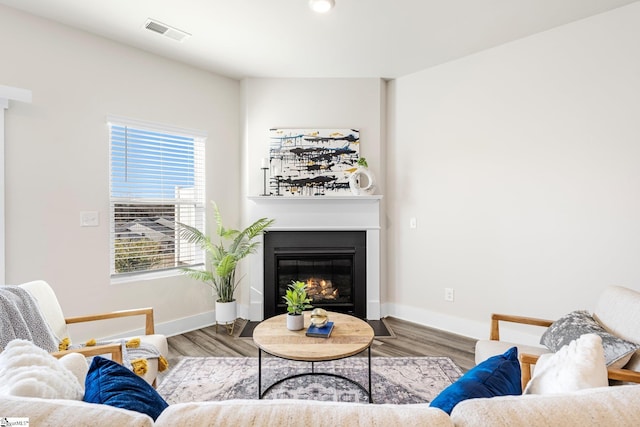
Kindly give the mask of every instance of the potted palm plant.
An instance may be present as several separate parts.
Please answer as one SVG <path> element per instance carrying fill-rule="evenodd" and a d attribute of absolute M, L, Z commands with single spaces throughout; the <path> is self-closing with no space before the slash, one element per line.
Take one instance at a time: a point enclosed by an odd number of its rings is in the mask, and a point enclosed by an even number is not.
<path fill-rule="evenodd" d="M 283 297 L 287 305 L 287 329 L 295 331 L 300 330 L 304 328 L 304 317 L 302 313 L 304 310 L 313 307 L 308 303 L 312 300 L 307 297 L 306 288 L 306 283 L 299 281 L 292 281 L 285 293 Z"/>
<path fill-rule="evenodd" d="M 216 204 L 214 203 L 214 212 L 217 225 L 216 233 L 219 238 L 219 242 L 215 244 L 209 236 L 194 227 L 180 223 L 180 236 L 189 242 L 197 245 L 205 251 L 208 263 L 212 269 L 182 268 L 185 274 L 212 287 L 217 297 L 216 302 L 216 322 L 226 324 L 236 320 L 236 303 L 234 294 L 238 284 L 235 277 L 236 269 L 239 262 L 248 255 L 255 252 L 259 242 L 253 240 L 258 236 L 264 233 L 267 228 L 273 224 L 274 219 L 261 218 L 242 230 L 228 229 L 223 226 L 221 214 Z"/>

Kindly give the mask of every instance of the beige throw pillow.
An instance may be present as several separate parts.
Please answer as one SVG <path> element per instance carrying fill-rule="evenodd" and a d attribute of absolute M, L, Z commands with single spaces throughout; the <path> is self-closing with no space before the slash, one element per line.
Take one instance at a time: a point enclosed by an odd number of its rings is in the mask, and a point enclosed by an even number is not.
<path fill-rule="evenodd" d="M 5 349 L 0 355 L 0 396 L 4 395 L 58 399 L 70 399 L 81 400 L 84 395 L 84 376 L 86 376 L 87 363 L 84 359 L 84 369 L 81 365 L 83 361 L 74 356 L 63 362 L 57 359 L 46 351 L 36 346 L 30 341 L 17 339 L 8 343 Z M 65 365 L 71 366 L 72 370 L 68 369 Z"/>
<path fill-rule="evenodd" d="M 556 353 L 542 355 L 536 364 L 533 377 L 524 390 L 524 394 L 549 394 L 571 392 L 583 389 L 608 386 L 608 377 L 601 337 L 596 334 L 586 334 L 564 346 Z"/>

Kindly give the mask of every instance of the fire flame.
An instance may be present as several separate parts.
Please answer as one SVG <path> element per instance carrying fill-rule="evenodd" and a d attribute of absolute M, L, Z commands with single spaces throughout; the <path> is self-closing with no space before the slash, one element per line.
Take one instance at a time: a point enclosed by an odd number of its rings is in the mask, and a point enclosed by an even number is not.
<path fill-rule="evenodd" d="M 339 292 L 338 287 L 334 288 L 332 282 L 329 280 L 314 278 L 313 277 L 306 280 L 306 287 L 307 295 L 315 301 L 322 300 L 331 300 L 335 299 L 339 297 Z"/>

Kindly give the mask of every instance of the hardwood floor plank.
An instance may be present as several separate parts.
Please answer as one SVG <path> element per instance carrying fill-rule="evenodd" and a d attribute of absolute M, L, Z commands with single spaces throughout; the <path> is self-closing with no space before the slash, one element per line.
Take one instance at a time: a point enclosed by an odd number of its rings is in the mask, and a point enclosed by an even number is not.
<path fill-rule="evenodd" d="M 371 348 L 373 357 L 407 357 L 430 356 L 448 356 L 465 371 L 474 366 L 474 356 L 475 340 L 470 338 L 427 327 L 395 318 L 389 317 L 384 320 L 393 331 L 396 337 L 376 338 Z M 169 364 L 174 364 L 180 356 L 188 356 L 201 357 L 209 356 L 218 357 L 257 357 L 257 348 L 250 338 L 238 338 L 239 333 L 246 321 L 238 318 L 235 326 L 234 335 L 230 336 L 223 327 L 219 327 L 217 333 L 215 325 L 168 338 L 169 348 Z"/>
<path fill-rule="evenodd" d="M 385 350 L 394 352 L 396 357 L 409 356 L 445 356 L 449 357 L 459 366 L 466 371 L 475 365 L 475 339 L 466 337 L 394 318 L 387 318 L 387 324 L 393 329 L 398 341 L 394 343 L 391 339 L 385 341 L 389 347 L 393 347 L 393 350 Z"/>

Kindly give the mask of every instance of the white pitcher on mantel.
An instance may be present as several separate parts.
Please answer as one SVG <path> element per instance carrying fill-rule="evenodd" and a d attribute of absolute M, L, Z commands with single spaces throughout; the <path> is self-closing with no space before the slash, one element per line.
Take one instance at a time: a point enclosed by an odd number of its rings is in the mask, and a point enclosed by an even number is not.
<path fill-rule="evenodd" d="M 375 178 L 371 171 L 366 167 L 361 166 L 356 169 L 349 177 L 349 184 L 351 191 L 355 196 L 366 195 L 371 195 L 375 190 Z M 361 187 L 361 183 L 360 183 L 362 176 L 366 177 L 367 183 L 366 187 Z"/>

